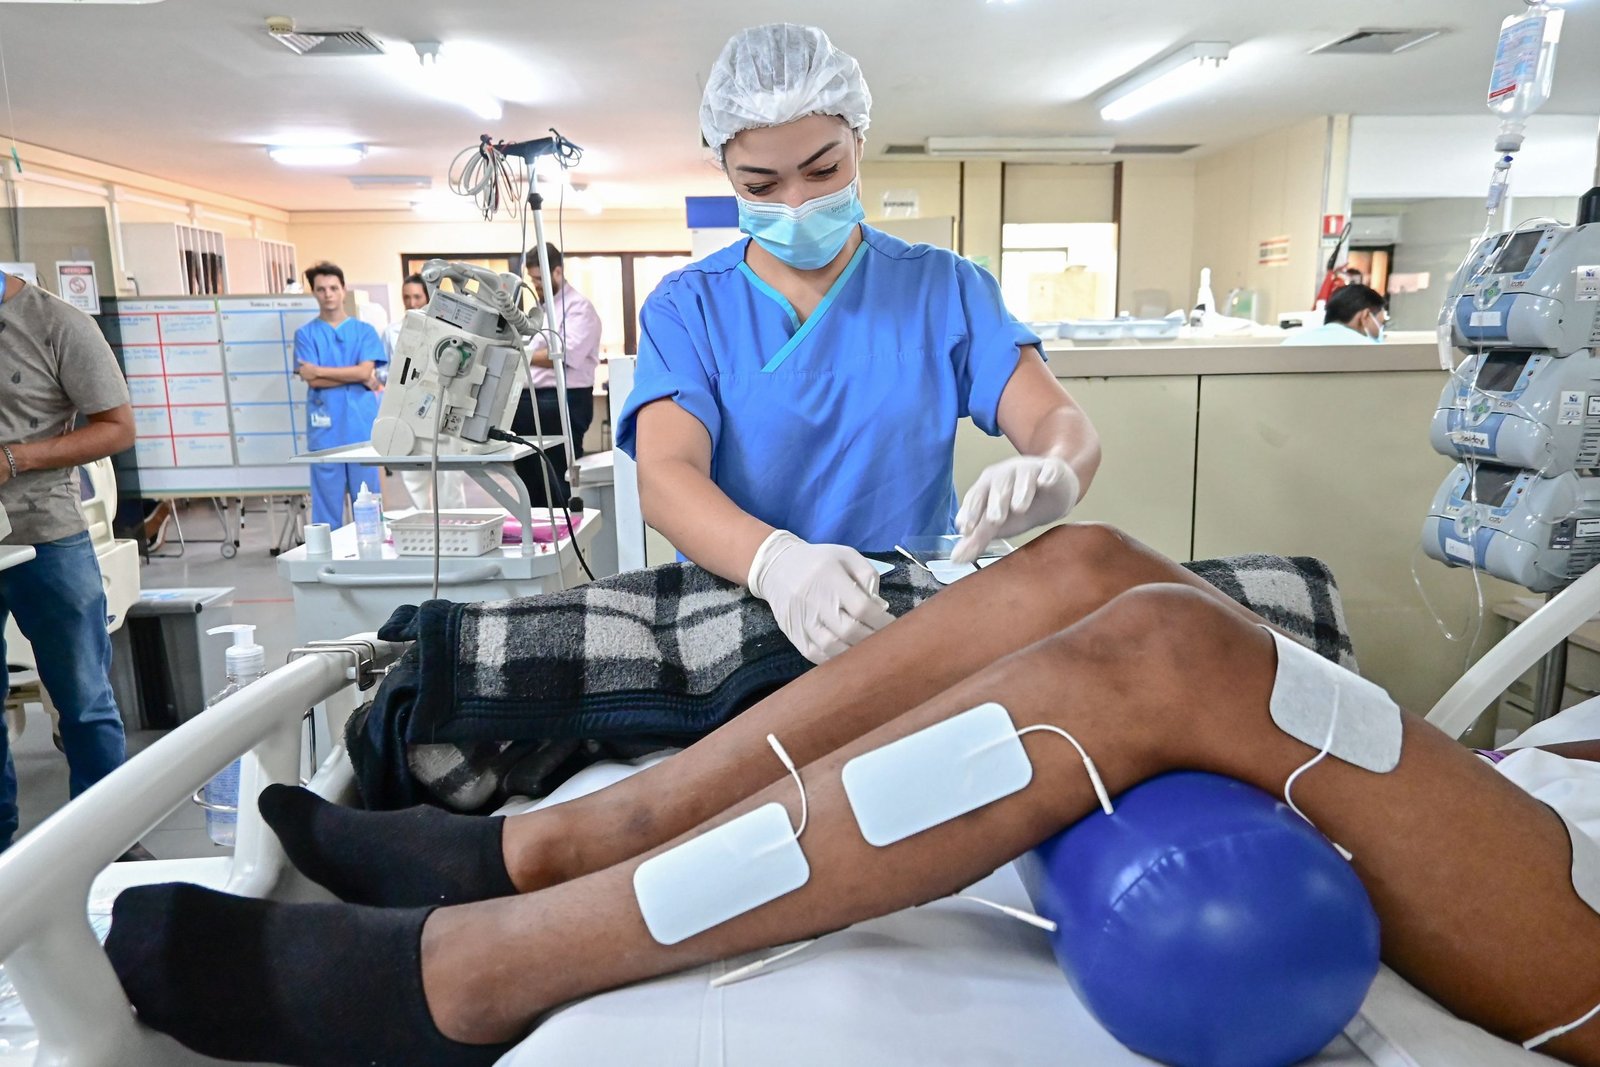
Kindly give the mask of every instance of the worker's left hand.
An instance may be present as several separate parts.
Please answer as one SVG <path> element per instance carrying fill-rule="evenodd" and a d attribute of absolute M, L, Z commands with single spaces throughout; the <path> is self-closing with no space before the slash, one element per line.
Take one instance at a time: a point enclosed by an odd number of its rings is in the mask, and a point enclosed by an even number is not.
<path fill-rule="evenodd" d="M 993 464 L 985 469 L 965 496 L 956 520 L 957 531 L 962 536 L 950 558 L 957 563 L 973 563 L 991 540 L 1015 535 L 1043 524 L 1062 520 L 1072 511 L 1079 499 L 1080 481 L 1070 464 L 1059 458 L 1046 456 L 1018 456 Z"/>

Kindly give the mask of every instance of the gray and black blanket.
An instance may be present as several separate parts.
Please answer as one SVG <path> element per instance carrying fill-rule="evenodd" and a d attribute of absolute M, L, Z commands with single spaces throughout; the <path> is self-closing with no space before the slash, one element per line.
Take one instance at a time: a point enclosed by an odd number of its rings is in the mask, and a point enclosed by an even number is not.
<path fill-rule="evenodd" d="M 684 562 L 622 574 L 564 592 L 496 602 L 456 603 L 441 600 L 400 608 L 379 632 L 382 638 L 415 642 L 382 684 L 372 706 L 351 720 L 346 740 L 364 802 L 370 808 L 393 808 L 427 802 L 462 811 L 477 811 L 510 795 L 542 795 L 591 762 L 693 742 L 811 667 L 780 631 L 767 605 L 741 587 Z M 1187 569 L 1331 660 L 1354 669 L 1354 656 L 1336 587 L 1326 567 L 1314 559 L 1252 556 L 1191 563 Z M 940 588 L 924 570 L 902 565 L 882 578 L 880 590 L 894 616 L 904 615 Z"/>

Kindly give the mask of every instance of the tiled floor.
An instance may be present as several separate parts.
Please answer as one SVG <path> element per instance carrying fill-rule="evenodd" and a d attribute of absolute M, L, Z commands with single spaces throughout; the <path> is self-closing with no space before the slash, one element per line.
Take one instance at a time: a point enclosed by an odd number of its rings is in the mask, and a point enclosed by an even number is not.
<path fill-rule="evenodd" d="M 232 612 L 233 621 L 258 624 L 258 640 L 266 650 L 269 668 L 283 663 L 294 636 L 294 619 L 288 584 L 277 573 L 275 558 L 267 553 L 273 538 L 260 500 L 253 500 L 246 518 L 241 547 L 235 559 L 222 559 L 216 542 L 191 542 L 179 558 L 154 558 L 140 570 L 143 590 L 196 586 L 232 586 L 235 590 Z M 34 716 L 13 749 L 18 777 L 22 833 L 32 829 L 68 800 L 68 780 L 65 760 L 52 744 L 47 720 Z M 206 835 L 204 811 L 185 802 L 142 841 L 157 858 L 170 859 L 222 854 Z M 210 508 L 198 504 L 184 513 L 184 532 L 195 537 L 217 537 L 217 525 Z M 133 731 L 128 738 L 129 756 L 161 741 L 164 731 Z"/>

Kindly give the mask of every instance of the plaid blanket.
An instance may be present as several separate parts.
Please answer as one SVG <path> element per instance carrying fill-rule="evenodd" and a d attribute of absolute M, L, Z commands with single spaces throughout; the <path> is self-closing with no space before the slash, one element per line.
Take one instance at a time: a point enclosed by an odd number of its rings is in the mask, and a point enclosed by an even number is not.
<path fill-rule="evenodd" d="M 811 667 L 779 630 L 768 606 L 742 588 L 686 562 L 622 574 L 564 592 L 498 602 L 460 603 L 434 601 L 398 609 L 379 636 L 414 643 L 380 688 L 374 703 L 351 720 L 345 739 L 367 807 L 394 808 L 427 801 L 458 811 L 477 811 L 510 795 L 543 795 L 591 762 L 692 742 Z M 1329 659 L 1354 669 L 1354 657 L 1334 579 L 1323 564 L 1313 559 L 1253 556 L 1189 564 L 1191 571 Z M 925 571 L 902 565 L 883 577 L 879 591 L 898 618 L 940 589 Z"/>

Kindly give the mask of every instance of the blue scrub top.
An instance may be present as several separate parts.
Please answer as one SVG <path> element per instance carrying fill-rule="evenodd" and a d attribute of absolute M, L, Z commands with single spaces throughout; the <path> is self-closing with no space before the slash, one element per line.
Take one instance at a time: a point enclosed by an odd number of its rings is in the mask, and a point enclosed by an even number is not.
<path fill-rule="evenodd" d="M 361 383 L 349 383 L 330 388 L 308 390 L 307 409 L 307 444 L 313 450 L 367 442 L 380 405 L 378 395 Z M 388 361 L 382 341 L 371 324 L 350 317 L 334 327 L 317 318 L 296 330 L 294 338 L 294 360 L 332 368 L 352 367 L 367 361 L 385 365 Z"/>
<path fill-rule="evenodd" d="M 861 246 L 822 303 L 802 325 L 789 303 L 745 266 L 746 239 L 666 277 L 643 305 L 636 382 L 618 422 L 617 444 L 636 459 L 636 412 L 655 400 L 670 398 L 704 424 L 712 442 L 711 478 L 743 511 L 813 543 L 838 543 L 864 551 L 890 551 L 907 536 L 952 533 L 957 505 L 953 481 L 953 450 L 958 419 L 969 417 L 990 436 L 998 436 L 997 410 L 1001 394 L 1019 362 L 1019 346 L 1037 345 L 1040 339 L 1006 310 L 996 280 L 982 268 L 946 250 L 907 243 L 863 224 Z"/>

